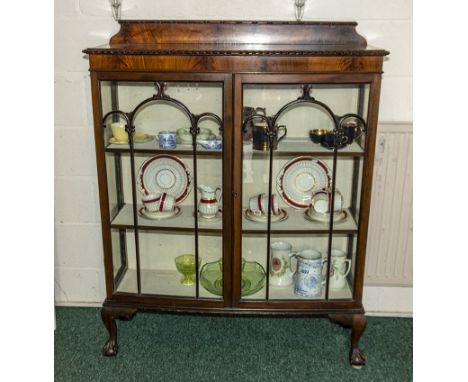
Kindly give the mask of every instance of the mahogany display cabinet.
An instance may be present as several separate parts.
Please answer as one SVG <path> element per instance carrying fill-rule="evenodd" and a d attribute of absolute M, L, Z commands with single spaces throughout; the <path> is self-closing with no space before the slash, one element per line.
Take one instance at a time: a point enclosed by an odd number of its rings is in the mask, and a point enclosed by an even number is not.
<path fill-rule="evenodd" d="M 110 336 L 102 351 L 108 356 L 117 354 L 117 319 L 131 319 L 138 310 L 235 315 L 323 315 L 351 329 L 350 364 L 360 368 L 365 360 L 357 345 L 366 325 L 362 296 L 381 76 L 385 50 L 368 47 L 365 39 L 357 33 L 355 22 L 134 21 L 120 21 L 120 30 L 107 45 L 83 50 L 89 56 L 107 297 L 102 306 L 102 318 Z"/>

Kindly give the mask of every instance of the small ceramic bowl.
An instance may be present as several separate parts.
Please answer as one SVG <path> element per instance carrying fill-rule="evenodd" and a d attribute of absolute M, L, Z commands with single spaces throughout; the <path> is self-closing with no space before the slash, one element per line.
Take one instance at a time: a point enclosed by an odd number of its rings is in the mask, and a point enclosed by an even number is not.
<path fill-rule="evenodd" d="M 192 136 L 190 132 L 190 128 L 181 128 L 177 130 L 177 137 L 179 140 L 181 144 L 192 144 Z M 197 141 L 200 140 L 206 140 L 210 139 L 213 134 L 211 130 L 207 128 L 200 128 L 200 132 L 197 135 Z"/>
<path fill-rule="evenodd" d="M 222 139 L 220 138 L 216 138 L 216 139 L 206 140 L 202 140 L 202 139 L 196 141 L 205 149 L 208 150 L 221 150 L 222 148 Z"/>
<path fill-rule="evenodd" d="M 329 131 L 324 129 L 313 129 L 315 130 L 310 130 L 309 133 L 310 139 L 315 143 L 321 143 L 322 140 L 324 135 L 325 135 L 330 132 Z"/>

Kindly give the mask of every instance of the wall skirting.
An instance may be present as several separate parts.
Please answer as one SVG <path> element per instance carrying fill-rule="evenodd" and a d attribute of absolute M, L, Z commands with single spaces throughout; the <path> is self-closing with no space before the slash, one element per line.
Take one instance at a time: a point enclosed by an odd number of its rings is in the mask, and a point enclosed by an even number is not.
<path fill-rule="evenodd" d="M 367 314 L 373 316 L 411 317 L 413 314 L 413 287 L 373 286 L 365 286 L 363 294 L 363 304 Z"/>

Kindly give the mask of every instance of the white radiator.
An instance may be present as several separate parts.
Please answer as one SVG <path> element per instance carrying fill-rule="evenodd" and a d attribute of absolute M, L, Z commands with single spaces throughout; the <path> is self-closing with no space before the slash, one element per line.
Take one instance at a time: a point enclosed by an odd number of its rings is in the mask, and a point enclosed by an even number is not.
<path fill-rule="evenodd" d="M 413 170 L 412 165 L 412 124 L 380 124 L 378 130 L 375 157 L 374 172 L 367 252 L 365 284 L 369 285 L 412 286 L 412 240 L 413 222 L 412 199 L 413 194 L 412 179 Z"/>

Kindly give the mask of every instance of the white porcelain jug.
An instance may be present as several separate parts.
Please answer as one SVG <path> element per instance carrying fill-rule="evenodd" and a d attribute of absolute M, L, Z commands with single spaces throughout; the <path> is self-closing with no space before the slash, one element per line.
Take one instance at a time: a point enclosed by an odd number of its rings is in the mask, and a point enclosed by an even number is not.
<path fill-rule="evenodd" d="M 203 185 L 197 187 L 201 194 L 200 200 L 198 206 L 198 210 L 201 217 L 206 218 L 212 218 L 216 216 L 218 212 L 219 208 L 219 202 L 221 195 L 221 188 L 217 187 L 216 189 Z M 219 197 L 217 194 L 219 191 Z"/>

